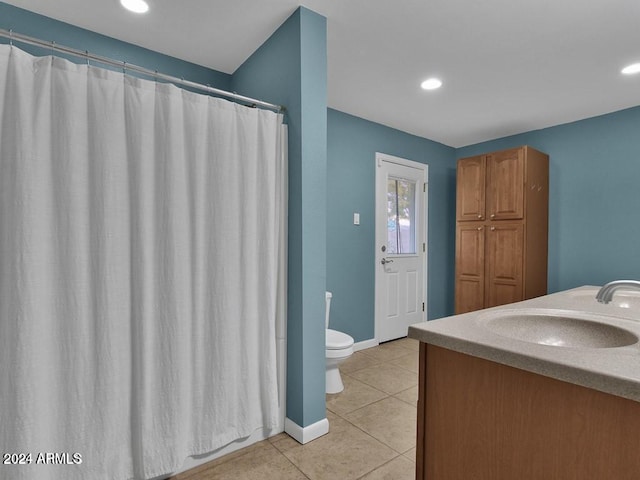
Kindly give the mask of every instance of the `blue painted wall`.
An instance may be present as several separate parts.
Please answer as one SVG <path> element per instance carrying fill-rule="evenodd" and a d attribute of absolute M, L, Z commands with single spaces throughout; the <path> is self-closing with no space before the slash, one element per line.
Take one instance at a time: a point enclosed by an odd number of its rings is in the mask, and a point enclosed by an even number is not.
<path fill-rule="evenodd" d="M 427 317 L 431 319 L 450 315 L 453 310 L 455 226 L 455 149 L 441 144 L 330 109 L 328 113 L 327 220 L 327 288 L 333 292 L 331 315 L 331 327 L 351 334 L 357 342 L 374 338 L 375 276 L 375 153 L 380 152 L 423 163 L 429 166 L 428 258 Z M 360 226 L 353 225 L 353 212 L 360 212 Z"/>
<path fill-rule="evenodd" d="M 300 426 L 305 427 L 325 418 L 325 394 L 324 294 L 326 287 L 326 222 L 327 130 L 326 43 L 326 19 L 308 9 L 300 8 L 233 74 L 233 88 L 236 92 L 287 106 L 286 120 L 289 130 L 289 244 L 287 354 L 287 417 Z"/>
<path fill-rule="evenodd" d="M 58 44 L 133 64 L 181 78 L 225 90 L 230 90 L 231 84 L 231 76 L 211 69 L 124 42 L 25 10 L 0 2 L 0 28 L 13 31 L 47 41 L 54 41 Z M 51 50 L 14 42 L 16 46 L 36 56 L 51 55 Z M 76 63 L 84 63 L 84 60 L 69 55 L 68 59 Z M 9 43 L 8 39 L 0 38 L 0 43 Z M 98 64 L 102 68 L 107 68 L 103 65 Z"/>
<path fill-rule="evenodd" d="M 549 255 L 548 288 L 552 292 L 587 284 L 600 285 L 611 280 L 623 278 L 640 279 L 640 106 L 605 115 L 465 147 L 457 150 L 456 154 L 458 158 L 528 144 L 550 155 Z"/>

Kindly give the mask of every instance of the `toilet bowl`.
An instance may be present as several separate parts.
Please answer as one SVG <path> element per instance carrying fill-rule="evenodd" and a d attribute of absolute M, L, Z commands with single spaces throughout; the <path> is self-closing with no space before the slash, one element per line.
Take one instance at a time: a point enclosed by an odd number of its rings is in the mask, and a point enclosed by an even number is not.
<path fill-rule="evenodd" d="M 328 328 L 329 324 L 330 307 L 332 296 L 332 292 L 326 292 L 326 355 L 326 393 L 333 394 L 341 392 L 344 388 L 338 365 L 351 356 L 353 352 L 354 339 L 345 333 L 334 330 Z"/>

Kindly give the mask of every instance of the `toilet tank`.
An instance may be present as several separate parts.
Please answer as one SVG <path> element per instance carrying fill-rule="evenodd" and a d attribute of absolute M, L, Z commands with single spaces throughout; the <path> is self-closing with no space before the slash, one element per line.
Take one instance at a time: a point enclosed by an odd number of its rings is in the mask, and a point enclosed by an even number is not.
<path fill-rule="evenodd" d="M 331 292 L 326 291 L 326 307 L 325 316 L 326 314 L 325 327 L 327 328 L 329 327 L 330 307 L 331 304 L 332 294 Z"/>

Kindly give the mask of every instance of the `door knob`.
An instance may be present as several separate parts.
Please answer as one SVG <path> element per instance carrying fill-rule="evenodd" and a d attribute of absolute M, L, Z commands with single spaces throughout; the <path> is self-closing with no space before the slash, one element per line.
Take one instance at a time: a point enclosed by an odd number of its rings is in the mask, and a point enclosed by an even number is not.
<path fill-rule="evenodd" d="M 393 260 L 385 259 L 387 258 L 382 258 L 381 263 L 383 265 L 390 263 L 393 263 Z"/>

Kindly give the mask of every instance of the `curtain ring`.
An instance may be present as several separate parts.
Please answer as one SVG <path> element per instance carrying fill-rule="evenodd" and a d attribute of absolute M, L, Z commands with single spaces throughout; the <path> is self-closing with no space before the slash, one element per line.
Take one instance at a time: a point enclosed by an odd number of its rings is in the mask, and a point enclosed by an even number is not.
<path fill-rule="evenodd" d="M 125 76 L 126 74 L 126 61 L 123 61 L 122 64 L 122 71 Z"/>
<path fill-rule="evenodd" d="M 13 47 L 13 31 L 11 28 L 9 31 L 10 45 L 10 47 Z"/>
<path fill-rule="evenodd" d="M 88 50 L 85 50 L 86 62 L 87 66 L 90 67 L 89 58 L 89 54 Z"/>

